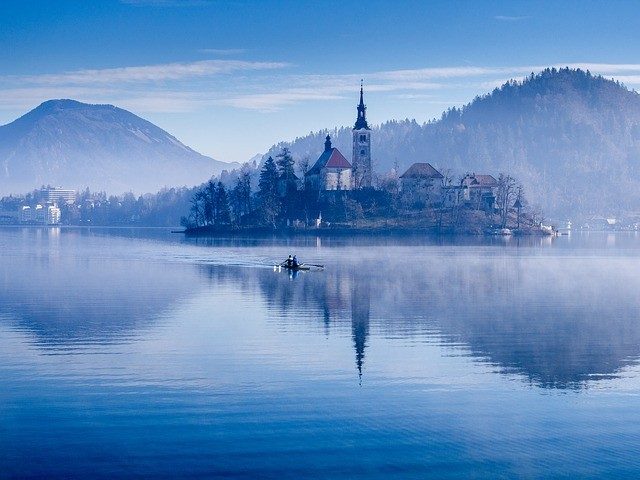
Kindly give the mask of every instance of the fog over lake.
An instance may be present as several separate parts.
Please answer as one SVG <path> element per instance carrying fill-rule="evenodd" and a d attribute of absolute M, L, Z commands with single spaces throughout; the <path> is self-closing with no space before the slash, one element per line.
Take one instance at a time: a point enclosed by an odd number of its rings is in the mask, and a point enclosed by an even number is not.
<path fill-rule="evenodd" d="M 635 478 L 640 477 L 640 319 L 640 235 L 595 233 L 549 238 L 316 237 L 244 239 L 190 239 L 158 229 L 1 228 L 0 241 L 0 478 L 130 478 L 223 477 L 238 478 L 574 478 L 578 477 Z M 291 252 L 307 263 L 324 264 L 325 270 L 293 273 L 272 268 Z"/>

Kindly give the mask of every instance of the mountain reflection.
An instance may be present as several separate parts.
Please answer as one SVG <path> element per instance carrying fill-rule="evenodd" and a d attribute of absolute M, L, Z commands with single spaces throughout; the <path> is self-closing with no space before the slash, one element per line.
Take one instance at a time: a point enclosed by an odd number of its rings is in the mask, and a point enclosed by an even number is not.
<path fill-rule="evenodd" d="M 192 269 L 184 267 L 173 268 L 169 274 L 164 264 L 138 260 L 128 261 L 97 250 L 89 252 L 82 249 L 83 256 L 61 256 L 50 237 L 58 232 L 52 231 L 44 233 L 46 247 L 39 250 L 36 235 L 43 236 L 41 231 L 28 231 L 27 237 L 35 253 L 6 256 L 0 264 L 0 322 L 28 335 L 38 348 L 68 352 L 80 346 L 97 346 L 128 341 L 138 336 L 143 331 L 157 324 L 159 316 L 179 300 L 193 293 L 194 276 Z M 74 237 L 72 233 L 65 233 L 65 242 L 70 243 Z"/>
<path fill-rule="evenodd" d="M 640 285 L 628 260 L 618 258 L 590 260 L 599 276 L 591 278 L 584 275 L 583 259 L 566 259 L 559 270 L 555 258 L 484 257 L 440 254 L 414 258 L 381 259 L 374 264 L 348 258 L 319 272 L 305 272 L 295 276 L 262 268 L 230 268 L 215 266 L 202 267 L 212 281 L 233 281 L 241 285 L 248 295 L 254 295 L 257 288 L 277 322 L 321 323 L 328 335 L 333 327 L 344 330 L 350 323 L 357 373 L 361 376 L 365 370 L 365 352 L 370 334 L 403 340 L 438 342 L 446 346 L 461 347 L 460 355 L 471 354 L 477 361 L 494 366 L 500 373 L 521 375 L 534 385 L 547 388 L 581 388 L 589 382 L 618 376 L 621 370 L 636 363 L 640 352 L 639 298 L 635 293 Z"/>

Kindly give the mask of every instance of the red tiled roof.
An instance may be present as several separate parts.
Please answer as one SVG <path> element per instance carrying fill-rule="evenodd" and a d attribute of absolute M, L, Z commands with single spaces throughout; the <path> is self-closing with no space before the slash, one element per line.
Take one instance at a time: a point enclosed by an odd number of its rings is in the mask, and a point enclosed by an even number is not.
<path fill-rule="evenodd" d="M 322 168 L 340 168 L 349 169 L 353 167 L 340 152 L 337 148 L 331 148 L 324 151 L 313 166 L 306 174 L 309 175 L 319 174 Z"/>
<path fill-rule="evenodd" d="M 332 148 L 332 153 L 325 165 L 325 167 L 330 168 L 346 168 L 348 169 L 353 167 L 350 163 L 342 154 L 337 148 Z"/>

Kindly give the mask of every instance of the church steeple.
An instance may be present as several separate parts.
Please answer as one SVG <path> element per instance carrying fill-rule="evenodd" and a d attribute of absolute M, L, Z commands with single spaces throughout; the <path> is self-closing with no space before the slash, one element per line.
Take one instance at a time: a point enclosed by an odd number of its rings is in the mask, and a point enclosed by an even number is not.
<path fill-rule="evenodd" d="M 371 154 L 371 130 L 368 125 L 366 118 L 366 108 L 363 97 L 363 83 L 361 80 L 360 97 L 359 104 L 357 108 L 358 116 L 352 132 L 353 146 L 353 185 L 355 189 L 370 188 L 372 183 Z"/>
<path fill-rule="evenodd" d="M 331 139 L 330 135 L 327 135 L 325 141 L 325 151 L 328 151 L 332 149 L 332 146 Z"/>
<path fill-rule="evenodd" d="M 369 128 L 366 119 L 366 107 L 364 103 L 363 96 L 363 82 L 361 79 L 360 99 L 359 104 L 357 107 L 357 119 L 353 130 L 357 130 L 364 129 L 369 130 Z"/>

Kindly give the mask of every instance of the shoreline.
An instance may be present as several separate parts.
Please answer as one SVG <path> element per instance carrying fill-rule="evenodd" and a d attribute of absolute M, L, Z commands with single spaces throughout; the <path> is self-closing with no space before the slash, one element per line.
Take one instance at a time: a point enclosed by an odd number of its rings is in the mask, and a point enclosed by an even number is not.
<path fill-rule="evenodd" d="M 428 228 L 410 227 L 389 227 L 385 228 L 375 227 L 348 227 L 300 228 L 290 227 L 277 229 L 266 227 L 224 228 L 212 226 L 202 226 L 180 230 L 172 230 L 172 233 L 183 234 L 187 237 L 227 237 L 272 236 L 293 237 L 352 236 L 422 235 L 434 237 L 452 237 L 456 236 L 483 237 L 536 236 L 543 237 L 552 235 L 540 230 L 533 230 L 520 232 L 516 231 L 509 235 L 504 235 L 486 232 L 440 230 L 435 227 Z"/>

